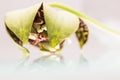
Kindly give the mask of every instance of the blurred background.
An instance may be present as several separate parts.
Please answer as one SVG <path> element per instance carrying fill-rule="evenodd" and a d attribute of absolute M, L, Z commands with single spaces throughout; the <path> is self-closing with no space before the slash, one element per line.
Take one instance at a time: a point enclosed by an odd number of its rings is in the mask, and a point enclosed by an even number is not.
<path fill-rule="evenodd" d="M 88 42 L 87 42 L 82 50 L 79 47 L 77 40 L 73 34 L 70 38 L 70 39 L 72 43 L 70 45 L 68 40 L 66 43 L 61 53 L 63 54 L 65 64 L 69 65 L 70 66 L 74 66 L 75 69 L 77 65 L 80 64 L 81 56 L 80 58 L 81 54 L 86 61 L 87 61 L 88 65 L 84 66 L 86 67 L 86 66 L 93 70 L 94 68 L 95 72 L 97 69 L 99 72 L 99 68 L 104 69 L 109 71 L 120 70 L 119 68 L 120 66 L 120 36 L 116 36 L 109 33 L 101 30 L 90 24 L 91 23 L 86 22 L 89 28 L 89 33 L 90 31 Z M 120 1 L 118 0 L 43 0 L 44 1 L 52 3 L 53 2 L 61 3 L 62 4 L 72 8 L 78 11 L 82 12 L 98 21 L 103 24 L 108 26 L 109 27 L 117 30 L 120 31 L 120 12 L 119 5 Z M 31 6 L 41 1 L 41 0 L 2 0 L 4 1 L 0 1 L 0 65 L 9 64 L 17 64 L 19 60 L 23 57 L 22 53 L 17 47 L 14 43 L 9 37 L 5 30 L 4 21 L 4 17 L 5 13 L 12 10 L 19 9 Z M 30 56 L 31 55 L 29 62 L 30 61 L 31 61 L 38 57 L 39 57 L 39 50 L 35 49 L 33 50 L 32 48 Z M 81 68 L 76 68 L 79 69 Z"/>

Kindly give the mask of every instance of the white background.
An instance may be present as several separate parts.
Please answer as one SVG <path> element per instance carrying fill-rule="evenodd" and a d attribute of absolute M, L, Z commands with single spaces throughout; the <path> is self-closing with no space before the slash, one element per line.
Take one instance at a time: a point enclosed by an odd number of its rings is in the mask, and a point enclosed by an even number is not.
<path fill-rule="evenodd" d="M 54 74 L 56 76 L 59 78 L 64 77 L 70 76 L 71 77 L 70 79 L 72 80 L 72 78 L 79 79 L 79 78 L 83 79 L 89 79 L 89 78 L 93 79 L 97 79 L 97 77 L 100 79 L 101 80 L 99 77 L 103 77 L 107 74 L 108 75 L 112 75 L 111 77 L 115 78 L 117 75 L 116 71 L 119 70 L 120 64 L 120 36 L 118 37 L 115 36 L 105 32 L 98 29 L 94 26 L 89 23 L 87 23 L 89 28 L 90 33 L 89 38 L 87 43 L 84 47 L 82 51 L 81 49 L 80 51 L 78 43 L 74 35 L 71 36 L 72 43 L 70 44 L 66 44 L 62 52 L 64 59 L 65 63 L 67 66 L 68 67 L 64 66 L 63 65 L 62 70 L 58 69 L 59 68 L 54 69 L 58 71 L 58 74 L 55 73 L 48 69 L 48 71 L 50 71 L 53 73 L 52 78 Z M 119 29 L 120 23 L 120 15 L 119 5 L 120 1 L 118 0 L 45 0 L 48 2 L 59 2 L 65 5 L 72 7 L 72 8 L 85 13 L 87 15 L 92 17 L 98 21 L 112 28 L 120 31 Z M 32 5 L 38 2 L 40 2 L 40 0 L 2 0 L 4 1 L 0 1 L 0 65 L 2 66 L 6 65 L 17 64 L 19 60 L 23 57 L 22 52 L 15 46 L 14 42 L 10 39 L 5 30 L 4 21 L 4 16 L 6 12 L 13 10 L 27 7 Z M 85 58 L 86 58 L 89 64 L 85 66 L 86 67 L 84 68 L 88 70 L 83 70 L 80 69 L 82 68 L 77 66 L 80 61 L 80 56 L 82 53 Z M 37 49 L 36 51 L 32 50 L 31 55 L 32 57 L 30 58 L 35 58 L 34 55 L 39 56 L 39 52 Z M 90 68 L 91 75 L 92 77 L 90 77 L 88 72 Z M 46 77 L 41 77 L 46 80 L 50 77 L 48 76 L 48 78 Z M 58 75 L 63 73 L 65 74 L 60 76 L 62 77 L 58 77 Z M 16 76 L 19 78 L 17 80 L 22 79 L 20 76 Z M 43 71 L 44 75 L 45 76 L 46 71 L 47 70 Z M 104 73 L 104 69 L 106 74 L 102 74 L 102 70 Z M 26 79 L 32 80 L 32 78 L 29 79 L 27 76 Z M 82 77 L 80 77 L 79 74 L 82 75 L 84 76 Z M 89 77 L 87 78 L 85 77 L 86 74 Z M 35 75 L 31 76 L 29 77 L 35 77 Z M 6 79 L 7 80 L 3 75 L 2 78 Z M 111 74 L 113 72 L 116 74 Z M 13 80 L 16 80 L 16 79 L 13 78 Z M 36 77 L 36 78 L 37 79 L 39 76 Z M 109 79 L 113 80 L 112 78 Z M 3 72 L 5 72 L 4 69 Z M 31 74 L 30 74 L 28 75 L 33 75 Z M 99 76 L 102 75 L 104 75 L 103 76 Z M 94 77 L 92 76 L 96 76 L 96 77 Z M 105 77 L 108 78 L 108 76 Z M 41 71 L 40 74 L 42 73 Z M 46 74 L 49 75 L 51 74 Z"/>

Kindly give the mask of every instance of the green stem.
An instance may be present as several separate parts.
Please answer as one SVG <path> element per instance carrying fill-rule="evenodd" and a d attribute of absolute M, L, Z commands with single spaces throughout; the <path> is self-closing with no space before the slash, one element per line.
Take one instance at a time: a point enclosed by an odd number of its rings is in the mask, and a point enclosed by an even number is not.
<path fill-rule="evenodd" d="M 98 28 L 103 29 L 101 30 L 107 31 L 115 35 L 116 35 L 120 36 L 120 31 L 115 30 L 108 27 L 98 22 L 92 18 L 88 16 L 87 16 L 84 14 L 80 12 L 74 10 L 65 6 L 59 4 L 53 3 L 51 3 L 50 6 L 53 7 L 59 8 L 67 11 L 79 17 L 80 18 L 81 18 L 89 22 L 94 25 Z"/>

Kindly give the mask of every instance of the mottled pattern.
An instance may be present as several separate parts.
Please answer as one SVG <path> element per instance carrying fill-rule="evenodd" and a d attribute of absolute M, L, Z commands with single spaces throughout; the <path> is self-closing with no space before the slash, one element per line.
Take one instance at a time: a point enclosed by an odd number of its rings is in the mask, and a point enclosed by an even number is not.
<path fill-rule="evenodd" d="M 86 43 L 88 39 L 89 31 L 87 25 L 82 21 L 84 20 L 79 19 L 80 21 L 79 27 L 77 31 L 76 30 L 76 35 L 80 43 L 80 47 L 82 48 L 85 43 Z"/>
<path fill-rule="evenodd" d="M 44 25 L 45 23 L 43 10 L 43 4 L 41 4 L 41 6 L 38 11 L 35 18 L 34 23 L 40 23 L 40 25 Z"/>
<path fill-rule="evenodd" d="M 39 30 L 45 27 L 42 26 L 45 25 L 44 15 L 43 10 L 43 3 L 42 3 L 38 11 L 34 20 L 32 30 L 31 28 L 31 33 L 36 34 L 34 35 L 38 35 L 34 37 L 36 37 L 36 40 L 33 40 L 29 39 L 29 41 L 32 45 L 36 46 L 41 42 L 43 42 L 47 40 L 48 42 L 48 36 L 47 31 L 43 30 L 43 31 L 39 33 L 37 30 L 38 28 Z M 41 38 L 38 37 L 40 34 Z"/>
<path fill-rule="evenodd" d="M 63 46 L 64 41 L 59 44 L 61 46 L 57 49 L 55 50 L 57 51 L 51 51 L 47 48 L 45 47 L 45 43 L 49 43 L 49 40 L 47 30 L 42 30 L 44 31 L 40 32 L 37 30 L 41 30 L 45 27 L 46 27 L 45 21 L 44 18 L 43 5 L 44 4 L 42 4 L 39 9 L 34 20 L 32 30 L 31 28 L 31 33 L 33 33 L 37 35 L 41 35 L 41 38 L 38 38 L 37 36 L 36 40 L 29 39 L 30 44 L 31 44 L 39 48 L 40 48 L 41 51 L 49 51 L 47 52 L 55 53 L 55 52 L 60 50 L 64 47 Z"/>
<path fill-rule="evenodd" d="M 23 44 L 23 42 L 11 31 L 6 25 L 6 31 L 7 29 L 8 33 L 16 43 L 22 46 Z"/>

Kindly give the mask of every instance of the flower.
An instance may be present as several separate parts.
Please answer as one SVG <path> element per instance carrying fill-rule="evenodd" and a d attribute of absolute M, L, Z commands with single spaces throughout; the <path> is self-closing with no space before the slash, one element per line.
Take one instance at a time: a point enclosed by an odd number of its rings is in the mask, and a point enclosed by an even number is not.
<path fill-rule="evenodd" d="M 18 45 L 20 47 L 25 51 L 28 52 L 24 45 L 28 43 L 28 42 L 33 45 L 38 47 L 42 50 L 49 51 L 56 51 L 61 49 L 63 44 L 63 43 L 67 37 L 71 36 L 72 34 L 76 32 L 76 34 L 80 43 L 81 46 L 84 45 L 87 40 L 88 34 L 84 35 L 83 33 L 85 33 L 85 29 L 87 29 L 86 32 L 88 32 L 87 26 L 85 27 L 80 25 L 81 23 L 81 22 L 85 24 L 79 17 L 69 12 L 62 10 L 57 10 L 52 7 L 49 5 L 45 3 L 40 3 L 31 7 L 19 10 L 8 12 L 5 17 L 5 21 L 6 29 L 9 34 L 11 37 Z M 80 30 L 83 29 L 84 29 L 84 31 Z"/>

